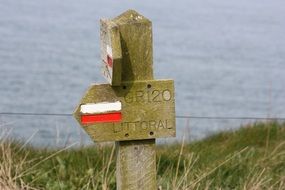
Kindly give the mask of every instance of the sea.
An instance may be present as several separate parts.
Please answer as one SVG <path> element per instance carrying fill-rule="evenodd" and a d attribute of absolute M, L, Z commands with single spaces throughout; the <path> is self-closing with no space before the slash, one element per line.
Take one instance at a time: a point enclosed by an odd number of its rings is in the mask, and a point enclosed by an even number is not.
<path fill-rule="evenodd" d="M 167 143 L 184 140 L 198 140 L 221 131 L 235 130 L 249 123 L 261 121 L 253 118 L 270 118 L 274 117 L 285 118 L 285 0 L 268 1 L 264 0 L 183 0 L 175 1 L 169 0 L 145 1 L 113 0 L 47 0 L 0 0 L 0 138 L 9 137 L 35 145 L 48 147 L 67 146 L 74 144 L 88 145 L 93 142 L 72 116 L 36 115 L 7 115 L 2 113 L 26 113 L 71 114 L 88 88 L 93 83 L 107 83 L 101 74 L 99 24 L 100 18 L 114 18 L 129 9 L 135 10 L 152 21 L 153 26 L 154 74 L 156 79 L 171 79 L 175 80 L 176 113 L 178 117 L 176 122 L 177 132 L 176 138 L 159 139 L 158 142 Z M 178 116 L 190 116 L 190 118 L 182 118 Z"/>

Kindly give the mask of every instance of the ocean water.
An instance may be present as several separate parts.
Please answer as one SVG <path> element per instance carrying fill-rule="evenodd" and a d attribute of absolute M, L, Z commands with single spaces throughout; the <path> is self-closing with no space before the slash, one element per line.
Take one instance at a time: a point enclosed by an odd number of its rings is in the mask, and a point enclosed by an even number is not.
<path fill-rule="evenodd" d="M 245 116 L 250 117 L 285 117 L 285 1 L 281 0 L 270 1 L 260 0 L 224 0 L 214 1 L 210 0 L 152 1 L 136 1 L 60 0 L 38 1 L 0 0 L 0 112 L 68 113 L 72 113 L 86 90 L 91 83 L 101 83 L 105 82 L 100 72 L 100 58 L 99 19 L 115 17 L 128 9 L 134 9 L 148 18 L 153 22 L 154 51 L 154 63 L 155 75 L 156 79 L 169 78 L 175 79 L 176 97 L 176 115 L 231 117 Z M 27 139 L 32 138 L 30 142 L 36 145 L 53 146 L 63 146 L 75 142 L 86 144 L 92 142 L 72 117 L 44 116 L 32 116 L 0 115 L 0 126 L 2 131 L 8 130 L 15 139 Z M 177 119 L 177 138 L 163 139 L 162 142 L 170 142 L 174 140 L 181 140 L 184 135 L 189 140 L 199 139 L 222 130 L 237 129 L 241 125 L 255 120 L 237 120 Z"/>

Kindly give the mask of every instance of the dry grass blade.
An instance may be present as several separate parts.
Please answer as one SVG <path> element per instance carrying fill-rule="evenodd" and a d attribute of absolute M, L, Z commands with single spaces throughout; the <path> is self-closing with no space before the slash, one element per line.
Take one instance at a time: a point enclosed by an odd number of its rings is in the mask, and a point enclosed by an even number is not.
<path fill-rule="evenodd" d="M 194 189 L 196 185 L 206 177 L 213 173 L 215 171 L 222 166 L 234 158 L 242 153 L 248 149 L 248 147 L 245 148 L 240 151 L 236 153 L 232 156 L 224 161 L 220 164 L 208 172 L 206 172 L 199 178 L 188 186 L 187 185 L 187 189 L 190 188 L 190 189 Z"/>
<path fill-rule="evenodd" d="M 197 155 L 196 159 L 193 153 L 192 153 L 187 157 L 189 158 L 185 161 L 184 168 L 184 173 L 180 179 L 176 187 L 176 189 L 180 189 L 180 187 L 181 187 L 184 182 L 185 186 L 187 186 L 187 182 L 188 176 L 189 176 L 192 169 L 198 160 L 199 157 Z"/>
<path fill-rule="evenodd" d="M 268 179 L 265 175 L 264 177 L 264 174 L 266 170 L 265 168 L 257 175 L 253 175 L 253 177 L 252 178 L 248 180 L 247 185 L 246 183 L 243 189 L 246 190 L 255 190 L 264 189 L 271 180 L 272 179 Z"/>
<path fill-rule="evenodd" d="M 23 150 L 23 149 L 33 138 L 38 132 L 40 130 L 36 130 L 26 141 L 20 148 L 18 152 L 16 154 L 20 151 Z"/>
<path fill-rule="evenodd" d="M 42 160 L 37 163 L 31 167 L 29 168 L 21 174 L 22 177 L 26 175 L 28 175 L 29 171 L 30 172 L 35 168 L 44 162 L 48 160 L 62 152 L 69 149 L 79 143 L 77 142 L 74 143 L 54 153 Z"/>
<path fill-rule="evenodd" d="M 1 141 L 0 146 L 0 153 L 1 157 L 0 168 L 0 189 L 3 190 L 12 190 L 25 189 L 30 190 L 35 189 L 27 184 L 22 180 L 21 175 L 23 171 L 24 166 L 26 162 L 26 157 L 25 157 L 21 160 L 17 160 L 13 159 L 13 155 L 15 150 L 14 151 L 10 143 Z"/>
<path fill-rule="evenodd" d="M 180 149 L 179 156 L 177 163 L 175 175 L 172 186 L 173 186 L 173 189 L 177 189 L 177 183 L 176 185 L 177 181 L 176 183 L 178 176 L 179 168 L 181 160 L 181 158 L 183 154 L 183 151 L 185 139 L 183 136 L 182 144 Z"/>
<path fill-rule="evenodd" d="M 107 167 L 103 174 L 103 183 L 102 187 L 103 185 L 102 189 L 104 190 L 108 190 L 109 189 L 108 186 L 108 181 L 110 177 L 110 173 L 109 170 L 114 156 L 115 148 L 115 144 L 114 146 L 113 144 L 112 149 L 107 165 Z"/>

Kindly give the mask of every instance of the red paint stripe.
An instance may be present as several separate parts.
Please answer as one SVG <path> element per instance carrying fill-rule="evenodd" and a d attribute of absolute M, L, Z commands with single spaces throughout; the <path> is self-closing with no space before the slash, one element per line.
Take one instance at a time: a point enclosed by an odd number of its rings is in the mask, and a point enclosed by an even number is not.
<path fill-rule="evenodd" d="M 81 123 L 84 124 L 103 123 L 106 122 L 117 122 L 121 121 L 122 117 L 122 116 L 121 112 L 114 112 L 112 113 L 101 114 L 91 115 L 81 115 Z"/>
<path fill-rule="evenodd" d="M 111 67 L 113 67 L 113 62 L 112 58 L 108 55 L 107 56 L 107 64 Z"/>

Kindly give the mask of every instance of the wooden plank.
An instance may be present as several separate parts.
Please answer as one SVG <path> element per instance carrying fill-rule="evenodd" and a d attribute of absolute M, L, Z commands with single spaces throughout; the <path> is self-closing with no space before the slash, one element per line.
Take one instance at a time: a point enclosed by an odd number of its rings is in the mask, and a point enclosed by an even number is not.
<path fill-rule="evenodd" d="M 111 87 L 109 84 L 92 85 L 87 91 L 86 95 L 82 98 L 81 103 L 76 109 L 75 114 L 75 118 L 91 137 L 95 141 L 110 141 L 133 140 L 148 139 L 166 137 L 171 137 L 175 136 L 175 108 L 174 85 L 173 80 L 151 80 L 147 81 L 122 82 L 122 86 Z M 120 122 L 82 123 L 81 118 L 85 113 L 80 113 L 83 106 L 93 104 L 107 104 L 108 102 L 112 103 L 117 102 L 121 102 L 121 110 L 115 110 L 116 112 L 120 111 L 122 115 L 122 119 Z"/>
<path fill-rule="evenodd" d="M 125 141 L 117 142 L 116 145 L 117 152 L 116 159 L 116 167 L 117 189 L 120 190 L 157 190 L 156 179 L 156 159 L 155 142 L 155 138 L 150 140 L 132 141 Z"/>
<path fill-rule="evenodd" d="M 119 27 L 121 37 L 122 55 L 122 59 L 123 63 L 122 68 L 122 81 L 132 81 L 153 80 L 153 64 L 152 29 L 152 25 L 150 21 L 135 11 L 129 10 L 114 19 L 114 21 Z M 123 141 L 118 142 L 116 147 L 117 153 L 116 173 L 117 179 L 117 190 L 156 190 L 156 169 L 155 165 L 156 161 L 155 154 L 155 139 L 148 139 L 150 140 L 136 141 Z"/>

